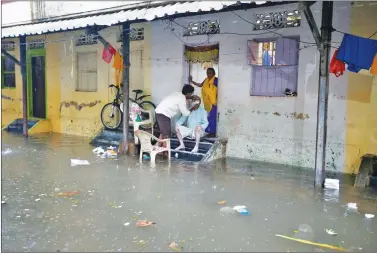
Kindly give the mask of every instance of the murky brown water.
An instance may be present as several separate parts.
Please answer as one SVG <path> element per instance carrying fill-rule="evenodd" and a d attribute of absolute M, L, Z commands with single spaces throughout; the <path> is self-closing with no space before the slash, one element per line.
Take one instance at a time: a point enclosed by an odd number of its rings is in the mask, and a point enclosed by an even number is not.
<path fill-rule="evenodd" d="M 102 159 L 94 155 L 88 139 L 54 134 L 31 137 L 26 141 L 21 137 L 2 132 L 2 196 L 6 203 L 2 208 L 2 251 L 58 251 L 169 251 L 168 244 L 174 241 L 181 244 L 184 252 L 215 251 L 326 251 L 328 250 L 287 240 L 274 236 L 278 234 L 339 246 L 351 251 L 374 251 L 377 247 L 377 218 L 365 220 L 364 213 L 377 214 L 377 194 L 370 190 L 358 190 L 348 185 L 342 185 L 340 193 L 316 191 L 312 187 L 313 173 L 290 168 L 252 164 L 246 161 L 230 160 L 225 169 L 218 165 L 203 167 L 198 165 L 173 161 L 170 167 L 165 162 L 157 162 L 156 168 L 151 168 L 148 162 L 140 165 L 136 157 L 124 157 L 118 160 Z M 246 205 L 251 215 L 227 214 L 220 212 L 221 205 L 216 203 L 226 199 L 226 206 Z M 146 219 L 156 222 L 156 226 L 143 228 L 134 226 L 137 219 Z M 70 158 L 87 159 L 92 165 L 70 167 Z M 70 198 L 58 197 L 57 192 L 80 191 L 79 195 Z M 358 202 L 358 212 L 347 211 L 344 205 L 349 202 Z M 334 229 L 338 236 L 328 235 L 324 229 Z"/>

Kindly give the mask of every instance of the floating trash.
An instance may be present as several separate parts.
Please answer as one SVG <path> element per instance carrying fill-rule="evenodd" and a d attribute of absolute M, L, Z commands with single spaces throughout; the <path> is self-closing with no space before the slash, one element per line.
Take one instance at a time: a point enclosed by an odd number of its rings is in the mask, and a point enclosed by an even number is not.
<path fill-rule="evenodd" d="M 116 205 L 116 203 L 114 202 L 109 202 L 109 206 L 110 206 L 117 209 L 120 208 L 122 208 L 122 205 Z"/>
<path fill-rule="evenodd" d="M 136 222 L 136 226 L 139 227 L 144 227 L 151 226 L 157 223 L 153 222 L 152 222 L 144 220 L 139 220 Z"/>
<path fill-rule="evenodd" d="M 68 192 L 62 192 L 57 194 L 57 196 L 74 196 L 79 194 L 79 191 L 70 191 Z"/>
<path fill-rule="evenodd" d="M 2 155 L 6 155 L 12 153 L 13 152 L 10 148 L 6 148 L 3 152 L 2 150 Z"/>
<path fill-rule="evenodd" d="M 365 218 L 367 219 L 371 219 L 375 217 L 375 215 L 373 214 L 365 214 Z"/>
<path fill-rule="evenodd" d="M 71 159 L 71 165 L 72 167 L 76 166 L 85 165 L 90 165 L 90 164 L 87 160 Z"/>
<path fill-rule="evenodd" d="M 336 246 L 334 246 L 326 244 L 318 243 L 307 240 L 299 239 L 290 237 L 283 235 L 276 234 L 275 236 L 286 239 L 310 245 L 324 248 L 334 250 L 343 251 L 345 252 L 346 250 L 344 248 Z"/>
<path fill-rule="evenodd" d="M 36 201 L 37 202 L 38 202 L 42 199 L 38 198 L 34 200 Z"/>
<path fill-rule="evenodd" d="M 129 226 L 130 224 L 130 222 L 126 222 L 125 224 L 124 222 L 124 226 Z"/>
<path fill-rule="evenodd" d="M 217 202 L 217 204 L 223 205 L 227 203 L 227 202 L 228 201 L 225 200 Z"/>
<path fill-rule="evenodd" d="M 249 213 L 246 206 L 240 205 L 236 206 L 234 206 L 233 209 L 242 215 L 249 215 Z"/>
<path fill-rule="evenodd" d="M 175 242 L 173 242 L 169 244 L 168 247 L 173 250 L 177 252 L 179 252 L 183 251 L 183 247 L 179 247 L 181 246 L 177 243 Z"/>
<path fill-rule="evenodd" d="M 146 154 L 144 154 L 143 157 L 144 160 L 149 161 L 150 160 L 150 156 Z"/>
<path fill-rule="evenodd" d="M 357 204 L 355 203 L 349 203 L 348 202 L 347 207 L 349 210 L 353 210 L 356 211 L 357 209 Z"/>
<path fill-rule="evenodd" d="M 324 230 L 328 233 L 327 234 L 335 236 L 338 234 L 332 229 L 326 229 Z"/>

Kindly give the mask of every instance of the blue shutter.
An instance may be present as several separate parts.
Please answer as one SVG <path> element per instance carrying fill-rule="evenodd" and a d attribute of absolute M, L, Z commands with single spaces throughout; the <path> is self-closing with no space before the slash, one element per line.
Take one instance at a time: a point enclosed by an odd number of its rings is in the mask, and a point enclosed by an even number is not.
<path fill-rule="evenodd" d="M 276 65 L 297 65 L 298 57 L 298 41 L 294 39 L 288 38 L 278 38 L 276 42 L 276 54 L 275 58 L 276 62 Z"/>

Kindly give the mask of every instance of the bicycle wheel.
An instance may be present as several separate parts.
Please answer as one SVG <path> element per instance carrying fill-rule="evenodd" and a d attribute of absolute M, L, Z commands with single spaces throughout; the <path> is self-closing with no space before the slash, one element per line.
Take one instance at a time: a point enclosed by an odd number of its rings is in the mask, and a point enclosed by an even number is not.
<path fill-rule="evenodd" d="M 140 126 L 141 129 L 145 130 L 149 129 L 153 127 L 156 127 L 157 123 L 155 117 L 155 111 L 156 107 L 152 102 L 148 101 L 144 101 L 140 103 L 139 106 L 144 110 L 152 111 L 152 114 L 154 125 L 148 124 Z M 142 116 L 143 120 L 149 119 L 149 114 L 147 113 L 142 113 Z"/>
<path fill-rule="evenodd" d="M 122 123 L 123 114 L 122 113 L 119 106 L 115 105 L 112 104 L 114 103 L 109 103 L 105 105 L 104 106 L 101 111 L 101 119 L 102 123 L 106 129 L 110 130 L 114 130 L 120 127 Z"/>

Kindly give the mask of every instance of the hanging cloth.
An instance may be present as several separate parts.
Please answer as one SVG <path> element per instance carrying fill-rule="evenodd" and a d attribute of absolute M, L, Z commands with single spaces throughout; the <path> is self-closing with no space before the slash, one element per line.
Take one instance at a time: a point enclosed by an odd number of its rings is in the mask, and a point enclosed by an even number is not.
<path fill-rule="evenodd" d="M 116 53 L 116 50 L 109 44 L 105 47 L 104 48 L 102 54 L 102 58 L 106 63 L 110 63 L 114 54 Z"/>
<path fill-rule="evenodd" d="M 112 68 L 113 66 L 114 70 L 114 85 L 119 86 L 120 86 L 123 69 L 123 59 L 119 53 L 120 52 L 115 52 L 114 60 Z"/>
<path fill-rule="evenodd" d="M 370 73 L 374 75 L 377 75 L 377 52 L 374 58 L 373 62 L 370 69 Z"/>
<path fill-rule="evenodd" d="M 370 39 L 352 35 L 346 33 L 343 38 L 342 42 L 337 55 L 337 59 L 347 63 L 348 67 L 346 69 L 352 72 L 358 72 L 362 69 L 369 70 L 372 64 L 374 57 L 377 52 L 377 40 Z"/>
<path fill-rule="evenodd" d="M 337 77 L 341 76 L 345 70 L 345 66 L 344 62 L 341 61 L 337 59 L 338 49 L 337 48 L 334 53 L 330 63 L 330 73 L 333 73 Z"/>

